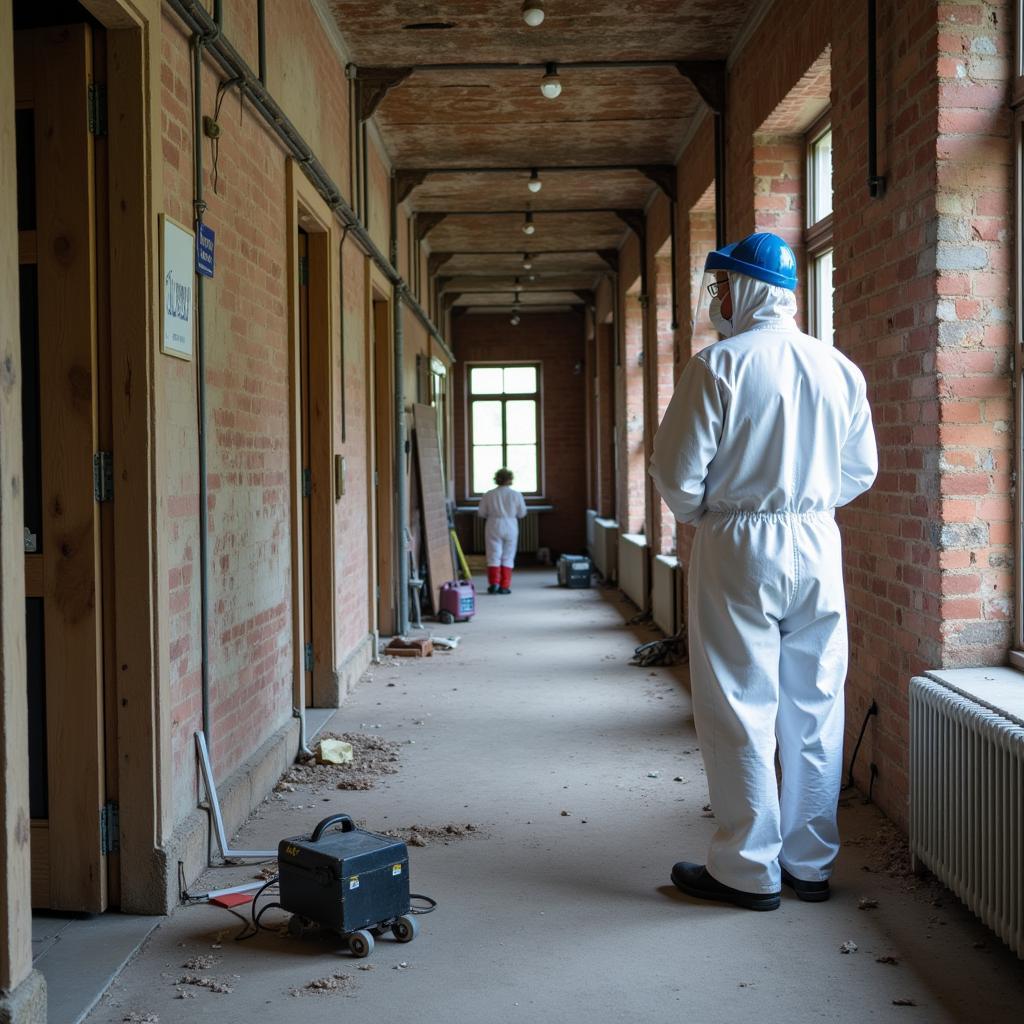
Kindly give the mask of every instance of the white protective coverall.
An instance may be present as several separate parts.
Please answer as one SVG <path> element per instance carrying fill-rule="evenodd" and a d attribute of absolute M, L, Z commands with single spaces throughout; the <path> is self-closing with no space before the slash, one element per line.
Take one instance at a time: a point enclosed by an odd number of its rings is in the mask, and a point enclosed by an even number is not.
<path fill-rule="evenodd" d="M 478 515 L 486 519 L 485 538 L 487 565 L 513 568 L 518 539 L 518 519 L 526 517 L 527 509 L 522 493 L 509 486 L 503 485 L 494 488 L 484 495 L 478 506 Z"/>
<path fill-rule="evenodd" d="M 780 890 L 780 864 L 799 880 L 826 881 L 839 848 L 836 814 L 840 785 L 848 643 L 840 536 L 833 512 L 869 488 L 877 473 L 877 453 L 863 374 L 833 347 L 796 329 L 794 292 L 730 272 L 733 334 L 689 360 L 656 436 L 650 470 L 658 490 L 679 521 L 698 525 L 689 572 L 689 642 L 693 707 L 717 825 L 707 859 L 707 871 L 722 884 L 753 894 Z M 782 772 L 781 794 L 774 765 L 777 740 Z"/>

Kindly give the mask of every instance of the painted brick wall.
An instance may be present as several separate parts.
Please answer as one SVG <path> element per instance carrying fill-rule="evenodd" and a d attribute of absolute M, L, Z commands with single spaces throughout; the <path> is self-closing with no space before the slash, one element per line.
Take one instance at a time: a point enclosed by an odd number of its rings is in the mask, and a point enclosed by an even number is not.
<path fill-rule="evenodd" d="M 467 365 L 475 361 L 538 361 L 542 364 L 544 456 L 547 503 L 555 505 L 555 511 L 540 516 L 540 543 L 551 548 L 552 553 L 585 551 L 586 467 L 584 341 L 584 318 L 578 314 L 523 314 L 520 326 L 512 327 L 507 316 L 463 315 L 454 320 L 453 345 L 457 362 L 454 374 L 456 493 L 460 505 L 468 499 L 468 445 L 466 425 L 465 376 Z M 464 545 L 471 536 L 469 524 L 460 522 L 460 536 Z"/>

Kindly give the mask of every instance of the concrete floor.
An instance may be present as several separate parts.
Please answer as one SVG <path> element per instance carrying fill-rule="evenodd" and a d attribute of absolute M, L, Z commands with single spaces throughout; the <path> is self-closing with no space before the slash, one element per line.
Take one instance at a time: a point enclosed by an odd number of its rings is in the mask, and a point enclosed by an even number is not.
<path fill-rule="evenodd" d="M 475 621 L 447 629 L 464 637 L 456 653 L 376 668 L 331 722 L 331 729 L 372 731 L 402 742 L 402 770 L 366 792 L 334 792 L 325 799 L 304 789 L 270 799 L 239 835 L 239 844 L 260 848 L 307 831 L 329 812 L 346 811 L 372 828 L 473 823 L 487 835 L 411 849 L 412 888 L 440 901 L 411 946 L 380 938 L 370 959 L 356 962 L 331 936 L 291 937 L 265 932 L 249 942 L 232 942 L 237 919 L 207 904 L 182 908 L 162 925 L 88 1018 L 90 1022 L 159 1021 L 362 1020 L 400 1019 L 503 1022 L 544 1018 L 567 1022 L 693 1021 L 699 1024 L 897 1021 L 1019 1023 L 1024 999 L 1024 965 L 944 889 L 906 877 L 898 843 L 882 816 L 852 795 L 843 810 L 845 847 L 829 904 L 804 904 L 786 892 L 781 910 L 766 915 L 688 900 L 666 884 L 675 859 L 701 859 L 715 822 L 701 810 L 708 800 L 682 669 L 638 669 L 627 664 L 634 645 L 653 636 L 649 630 L 623 626 L 634 610 L 609 590 L 558 590 L 549 571 L 518 572 L 512 597 L 481 595 Z M 209 974 L 234 988 L 228 995 L 190 987 L 196 998 L 181 999 L 176 984 L 186 959 L 199 953 L 220 958 Z M 346 973 L 349 992 L 292 996 L 291 991 L 335 972 Z M 249 867 L 215 869 L 202 880 L 205 888 L 253 878 Z M 877 909 L 858 910 L 861 897 L 879 900 Z M 839 952 L 852 939 L 856 952 Z"/>

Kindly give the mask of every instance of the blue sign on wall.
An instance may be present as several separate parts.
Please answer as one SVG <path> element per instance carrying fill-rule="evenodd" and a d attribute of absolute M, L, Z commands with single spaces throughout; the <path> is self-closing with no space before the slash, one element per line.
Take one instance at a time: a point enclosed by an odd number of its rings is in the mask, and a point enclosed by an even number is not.
<path fill-rule="evenodd" d="M 197 224 L 196 247 L 196 272 L 211 279 L 214 275 L 215 259 L 215 232 L 203 222 Z"/>

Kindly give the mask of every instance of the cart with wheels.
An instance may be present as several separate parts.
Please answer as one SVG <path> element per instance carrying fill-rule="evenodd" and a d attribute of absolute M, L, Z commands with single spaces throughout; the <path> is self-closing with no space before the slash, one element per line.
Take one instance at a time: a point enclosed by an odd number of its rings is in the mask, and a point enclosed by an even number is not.
<path fill-rule="evenodd" d="M 420 927 L 411 910 L 408 875 L 408 852 L 405 842 L 357 828 L 349 814 L 336 814 L 322 820 L 310 835 L 283 840 L 279 846 L 279 903 L 290 914 L 289 933 L 297 937 L 314 924 L 338 932 L 346 941 L 353 956 L 363 958 L 373 952 L 375 939 L 389 931 L 399 943 L 415 940 Z"/>

